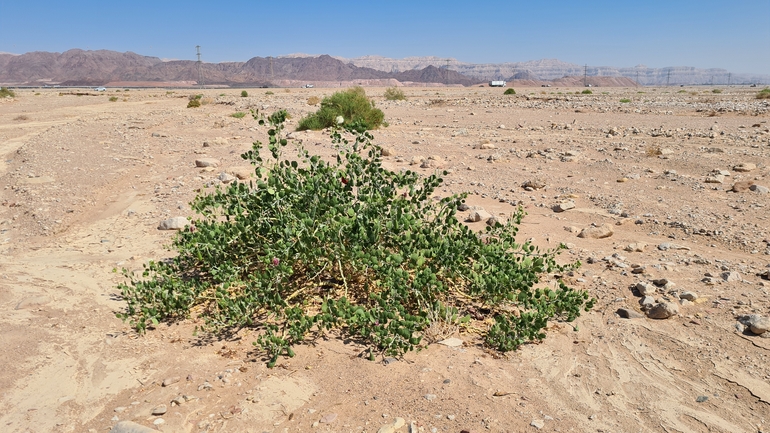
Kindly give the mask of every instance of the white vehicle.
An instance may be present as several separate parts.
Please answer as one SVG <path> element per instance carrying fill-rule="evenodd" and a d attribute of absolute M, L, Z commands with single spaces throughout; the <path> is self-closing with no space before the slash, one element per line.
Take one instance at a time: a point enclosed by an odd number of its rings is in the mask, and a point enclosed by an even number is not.
<path fill-rule="evenodd" d="M 506 85 L 506 81 L 490 81 L 489 86 L 492 87 L 505 87 Z"/>
<path fill-rule="evenodd" d="M 97 87 L 93 89 L 98 92 L 100 92 L 108 90 L 104 87 Z"/>
<path fill-rule="evenodd" d="M 304 85 L 304 88 L 314 88 L 314 85 L 312 84 L 308 84 Z"/>

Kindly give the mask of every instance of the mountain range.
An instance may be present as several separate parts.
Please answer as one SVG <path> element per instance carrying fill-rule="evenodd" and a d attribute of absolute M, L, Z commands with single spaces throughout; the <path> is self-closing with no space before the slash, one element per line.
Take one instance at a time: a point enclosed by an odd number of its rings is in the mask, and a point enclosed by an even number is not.
<path fill-rule="evenodd" d="M 517 81 L 523 85 L 538 85 L 549 81 L 563 82 L 566 77 L 587 77 L 590 84 L 619 86 L 648 85 L 746 84 L 770 82 L 770 75 L 732 73 L 724 69 L 701 69 L 690 67 L 648 68 L 642 65 L 624 68 L 604 66 L 583 66 L 552 59 L 492 64 L 474 64 L 436 57 L 413 57 L 394 59 L 378 56 L 368 56 L 349 59 L 324 55 L 317 56 L 301 54 L 273 57 L 255 57 L 245 62 L 200 63 L 190 60 L 165 60 L 129 52 L 124 53 L 106 50 L 90 51 L 74 49 L 62 53 L 34 52 L 19 55 L 0 53 L 0 84 L 13 86 L 26 85 L 71 85 L 94 86 L 112 83 L 136 83 L 166 85 L 177 83 L 181 85 L 222 85 L 238 87 L 289 85 L 305 82 L 311 83 L 354 82 L 387 85 L 416 83 L 469 86 L 493 80 Z"/>

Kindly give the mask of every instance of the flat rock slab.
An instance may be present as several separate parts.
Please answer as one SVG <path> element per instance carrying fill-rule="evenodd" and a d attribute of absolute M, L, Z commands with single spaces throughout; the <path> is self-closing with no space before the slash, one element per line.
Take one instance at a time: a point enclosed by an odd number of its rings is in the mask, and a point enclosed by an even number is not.
<path fill-rule="evenodd" d="M 669 302 L 663 302 L 654 306 L 650 309 L 648 313 L 648 317 L 654 319 L 667 319 L 671 317 L 675 316 L 679 314 L 679 308 L 677 304 Z"/>
<path fill-rule="evenodd" d="M 116 424 L 110 431 L 109 433 L 162 433 L 157 430 L 129 421 L 121 421 Z"/>
<path fill-rule="evenodd" d="M 217 159 L 213 158 L 201 158 L 195 160 L 195 166 L 200 168 L 213 167 L 217 167 L 220 163 L 221 162 Z"/>
<path fill-rule="evenodd" d="M 180 217 L 175 217 L 167 219 L 161 222 L 158 227 L 158 230 L 181 230 L 191 222 L 185 217 L 178 216 Z"/>
<path fill-rule="evenodd" d="M 578 235 L 579 238 L 586 238 L 601 239 L 609 237 L 613 235 L 614 231 L 611 225 L 606 223 L 599 226 L 595 226 L 584 228 Z"/>
<path fill-rule="evenodd" d="M 446 345 L 444 346 L 453 347 L 458 347 L 462 346 L 464 342 L 461 339 L 452 337 L 438 342 L 437 344 Z"/>

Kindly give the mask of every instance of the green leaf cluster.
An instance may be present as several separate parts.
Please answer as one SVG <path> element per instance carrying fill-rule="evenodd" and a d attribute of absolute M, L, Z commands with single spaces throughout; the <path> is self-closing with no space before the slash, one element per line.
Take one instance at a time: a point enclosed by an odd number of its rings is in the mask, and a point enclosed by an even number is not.
<path fill-rule="evenodd" d="M 119 286 L 127 308 L 118 315 L 141 331 L 161 321 L 171 322 L 192 317 L 203 321 L 210 332 L 231 332 L 246 326 L 260 331 L 255 343 L 265 354 L 271 367 L 282 356 L 293 356 L 293 346 L 325 332 L 336 331 L 369 345 L 369 356 L 379 353 L 397 356 L 421 347 L 430 341 L 433 324 L 481 328 L 487 345 L 502 352 L 513 350 L 526 342 L 542 340 L 548 320 L 572 321 L 594 305 L 587 292 L 570 289 L 557 276 L 581 265 L 577 262 L 561 265 L 555 261 L 560 249 L 543 251 L 528 242 L 516 242 L 517 227 L 526 213 L 520 207 L 505 224 L 498 223 L 477 234 L 457 220 L 456 208 L 465 201 L 465 194 L 435 199 L 434 194 L 443 181 L 438 172 L 426 177 L 410 171 L 394 172 L 382 167 L 381 148 L 374 144 L 364 122 L 350 123 L 331 132 L 338 154 L 329 162 L 297 145 L 289 158 L 283 131 L 287 113 L 281 110 L 262 120 L 255 112 L 254 117 L 269 128 L 267 147 L 258 141 L 242 157 L 254 165 L 256 181 L 238 182 L 199 194 L 191 204 L 197 215 L 186 229 L 178 233 L 172 244 L 177 254 L 173 259 L 149 262 L 140 276 L 123 269 L 127 281 Z M 535 288 L 542 276 L 549 274 L 559 282 L 553 288 Z"/>
<path fill-rule="evenodd" d="M 367 97 L 363 88 L 357 86 L 341 92 L 336 92 L 332 95 L 324 98 L 318 111 L 310 114 L 299 121 L 297 130 L 318 130 L 335 126 L 338 117 L 342 117 L 344 125 L 361 124 L 367 129 L 376 129 L 383 123 L 384 113 L 379 109 L 375 108 L 374 103 Z"/>

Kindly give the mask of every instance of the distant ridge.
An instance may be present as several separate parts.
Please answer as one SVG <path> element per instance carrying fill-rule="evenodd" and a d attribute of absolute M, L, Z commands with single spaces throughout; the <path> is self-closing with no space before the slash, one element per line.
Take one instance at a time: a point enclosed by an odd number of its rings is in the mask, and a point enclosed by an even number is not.
<path fill-rule="evenodd" d="M 73 48 L 63 53 L 35 52 L 18 55 L 0 54 L 0 83 L 7 85 L 78 85 L 93 86 L 113 82 L 156 82 L 160 83 L 177 82 L 197 82 L 198 77 L 197 62 L 189 60 L 174 60 L 164 61 L 156 57 L 143 56 L 130 52 L 121 53 L 107 50 L 87 51 Z M 431 66 L 422 71 L 411 71 L 407 73 L 395 73 L 357 66 L 326 55 L 312 57 L 298 56 L 256 57 L 244 62 L 202 63 L 202 69 L 205 85 L 252 86 L 269 86 L 276 82 L 296 81 L 323 82 L 366 80 L 394 80 L 451 85 L 471 85 L 481 82 L 454 71 L 441 70 Z"/>

